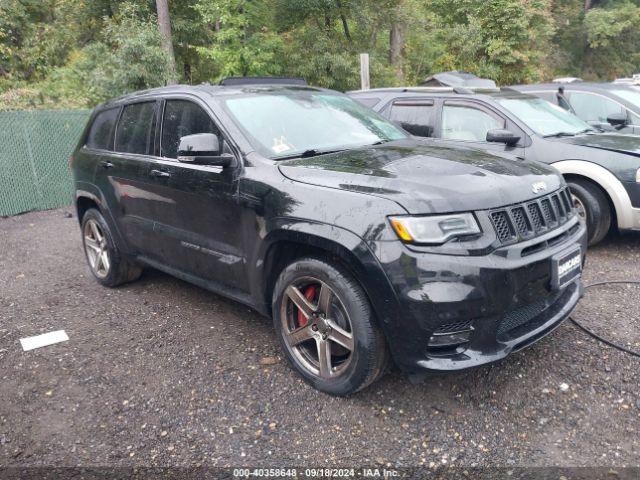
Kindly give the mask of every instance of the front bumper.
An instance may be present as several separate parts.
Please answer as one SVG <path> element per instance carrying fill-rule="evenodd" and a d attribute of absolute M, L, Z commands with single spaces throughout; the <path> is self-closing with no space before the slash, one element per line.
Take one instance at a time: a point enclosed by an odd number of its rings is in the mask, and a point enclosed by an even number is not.
<path fill-rule="evenodd" d="M 586 227 L 576 219 L 562 227 L 532 240 L 500 248 L 485 256 L 467 256 L 443 255 L 412 250 L 397 242 L 390 242 L 380 248 L 382 264 L 399 300 L 398 313 L 393 319 L 384 319 L 383 324 L 395 362 L 404 370 L 410 372 L 459 370 L 497 361 L 531 344 L 552 331 L 569 315 L 583 294 L 583 288 L 579 278 L 556 292 L 551 288 L 552 274 L 552 257 L 581 245 L 583 260 L 586 249 Z M 450 346 L 434 346 L 434 336 L 468 330 L 467 342 Z M 548 238 L 557 238 L 560 232 L 563 240 L 542 250 L 528 248 L 532 244 Z"/>

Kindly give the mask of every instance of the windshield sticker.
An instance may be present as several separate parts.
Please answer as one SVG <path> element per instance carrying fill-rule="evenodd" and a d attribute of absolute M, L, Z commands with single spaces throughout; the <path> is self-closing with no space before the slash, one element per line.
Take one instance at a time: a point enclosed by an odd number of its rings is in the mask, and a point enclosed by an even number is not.
<path fill-rule="evenodd" d="M 291 146 L 288 145 L 284 136 L 279 136 L 281 137 L 275 137 L 274 140 L 274 145 L 272 146 L 272 150 L 276 153 L 282 153 L 287 151 L 291 149 Z"/>

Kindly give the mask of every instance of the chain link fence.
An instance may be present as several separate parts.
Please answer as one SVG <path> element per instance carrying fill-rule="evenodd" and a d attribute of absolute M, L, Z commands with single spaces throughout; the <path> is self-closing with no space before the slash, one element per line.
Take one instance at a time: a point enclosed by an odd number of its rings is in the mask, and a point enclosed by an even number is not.
<path fill-rule="evenodd" d="M 37 110 L 33 111 L 0 112 L 0 216 L 8 216 L 28 211 L 55 208 L 71 204 L 73 195 L 73 186 L 71 173 L 68 167 L 68 159 L 78 141 L 90 114 L 90 110 L 56 111 Z"/>

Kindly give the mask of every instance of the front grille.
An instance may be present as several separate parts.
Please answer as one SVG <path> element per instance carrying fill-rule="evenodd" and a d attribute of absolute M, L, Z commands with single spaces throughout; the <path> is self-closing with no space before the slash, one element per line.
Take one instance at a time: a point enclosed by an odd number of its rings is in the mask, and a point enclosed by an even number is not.
<path fill-rule="evenodd" d="M 566 223 L 572 215 L 572 210 L 570 195 L 567 188 L 563 189 L 535 200 L 492 211 L 489 215 L 499 241 L 504 244 L 511 243 L 525 239 L 533 238 L 551 229 Z"/>

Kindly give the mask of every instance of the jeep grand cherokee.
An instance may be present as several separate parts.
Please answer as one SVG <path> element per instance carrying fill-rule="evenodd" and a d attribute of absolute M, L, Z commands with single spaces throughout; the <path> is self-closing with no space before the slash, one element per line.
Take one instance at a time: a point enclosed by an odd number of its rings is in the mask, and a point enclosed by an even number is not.
<path fill-rule="evenodd" d="M 555 329 L 568 315 L 582 294 L 580 274 L 585 248 L 585 228 L 574 211 L 565 182 L 555 170 L 542 164 L 512 160 L 469 148 L 440 146 L 413 138 L 377 114 L 344 95 L 328 90 L 298 85 L 174 86 L 135 93 L 97 106 L 71 159 L 83 245 L 91 271 L 99 283 L 111 287 L 136 279 L 147 265 L 244 303 L 271 317 L 285 355 L 306 381 L 324 392 L 343 396 L 366 387 L 383 373 L 390 357 L 407 373 L 456 370 L 496 361 L 528 345 Z"/>

